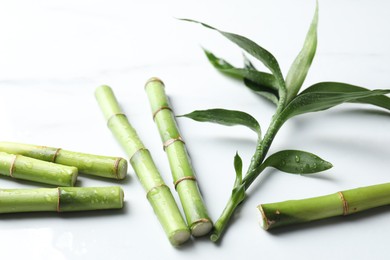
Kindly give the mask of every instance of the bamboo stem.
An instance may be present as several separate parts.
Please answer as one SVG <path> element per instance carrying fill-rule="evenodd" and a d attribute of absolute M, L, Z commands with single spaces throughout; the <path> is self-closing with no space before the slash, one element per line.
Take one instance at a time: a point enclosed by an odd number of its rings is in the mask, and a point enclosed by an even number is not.
<path fill-rule="evenodd" d="M 183 218 L 169 189 L 165 184 L 149 152 L 144 145 L 120 108 L 118 103 L 110 87 L 106 86 L 99 86 L 95 92 L 96 98 L 108 123 L 108 126 L 129 157 L 132 166 L 138 178 L 147 194 L 147 197 L 153 209 L 172 245 L 177 246 L 188 240 L 190 236 L 189 230 Z"/>
<path fill-rule="evenodd" d="M 88 154 L 70 151 L 59 148 L 16 143 L 8 142 L 0 142 L 0 151 L 15 154 L 19 154 L 24 156 L 55 163 L 71 166 L 78 168 L 79 173 L 96 176 L 115 179 L 125 179 L 127 172 L 127 161 L 122 158 Z"/>
<path fill-rule="evenodd" d="M 328 195 L 298 200 L 293 200 L 259 205 L 258 208 L 262 216 L 262 220 L 261 224 L 264 230 L 268 230 L 274 228 L 290 225 L 304 223 L 336 216 L 348 215 L 369 209 L 390 204 L 390 183 L 385 183 L 343 191 Z"/>
<path fill-rule="evenodd" d="M 176 190 L 178 192 L 180 199 L 186 218 L 188 224 L 194 236 L 203 236 L 210 232 L 213 225 L 209 217 L 197 184 L 194 171 L 189 156 L 175 120 L 173 111 L 169 104 L 168 97 L 166 96 L 164 84 L 159 78 L 152 78 L 146 83 L 145 88 L 151 107 L 154 120 L 158 128 L 165 152 L 168 158 Z"/>
<path fill-rule="evenodd" d="M 0 152 L 0 174 L 14 178 L 49 184 L 57 186 L 74 186 L 77 178 L 78 173 L 78 169 L 75 167 L 62 165 L 44 161 L 20 155 L 10 154 L 4 152 Z"/>
<path fill-rule="evenodd" d="M 111 187 L 67 187 L 49 188 L 27 189 L 0 189 L 0 213 L 32 212 L 45 211 L 55 211 L 59 212 L 76 211 L 107 209 L 119 209 L 123 207 L 123 190 L 117 186 Z"/>

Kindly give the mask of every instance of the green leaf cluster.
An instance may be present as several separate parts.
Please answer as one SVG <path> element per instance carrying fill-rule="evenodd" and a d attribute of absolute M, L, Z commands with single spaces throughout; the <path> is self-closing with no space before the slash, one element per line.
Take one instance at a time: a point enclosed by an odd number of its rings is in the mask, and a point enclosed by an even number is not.
<path fill-rule="evenodd" d="M 201 22 L 187 19 L 183 20 L 200 24 L 207 28 L 214 30 L 241 48 L 244 53 L 244 67 L 236 67 L 227 61 L 217 56 L 205 48 L 204 53 L 211 64 L 220 72 L 230 77 L 241 79 L 246 87 L 276 104 L 276 110 L 269 127 L 263 137 L 260 129 L 260 125 L 253 116 L 241 111 L 230 110 L 218 108 L 205 110 L 198 110 L 183 116 L 202 122 L 210 122 L 229 126 L 240 125 L 248 127 L 257 133 L 258 139 L 254 155 L 244 177 L 242 173 L 242 162 L 237 152 L 234 158 L 234 165 L 236 173 L 236 178 L 231 197 L 225 209 L 217 222 L 212 240 L 216 240 L 224 229 L 236 206 L 245 199 L 245 191 L 262 171 L 269 166 L 284 172 L 296 174 L 310 174 L 320 172 L 331 168 L 332 164 L 309 152 L 294 150 L 288 150 L 280 151 L 266 157 L 268 151 L 277 132 L 288 119 L 302 114 L 321 111 L 328 109 L 347 102 L 367 104 L 390 110 L 390 98 L 385 94 L 390 93 L 390 89 L 380 90 L 374 90 L 339 82 L 321 82 L 310 86 L 300 92 L 314 58 L 317 46 L 318 8 L 317 2 L 314 15 L 301 50 L 293 62 L 284 79 L 277 59 L 267 50 L 248 38 L 237 34 L 223 31 Z M 269 71 L 258 71 L 247 55 L 260 61 Z"/>

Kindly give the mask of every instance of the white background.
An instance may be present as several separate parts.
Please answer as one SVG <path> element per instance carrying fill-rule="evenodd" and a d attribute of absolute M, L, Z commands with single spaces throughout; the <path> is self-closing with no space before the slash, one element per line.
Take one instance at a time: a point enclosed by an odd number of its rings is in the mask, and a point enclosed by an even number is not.
<path fill-rule="evenodd" d="M 191 18 L 206 22 L 219 28 L 247 36 L 273 53 L 279 61 L 284 76 L 301 47 L 314 11 L 315 1 L 314 0 L 241 1 L 0 1 L 0 134 L 2 140 L 51 146 L 83 152 L 116 156 L 126 156 L 108 130 L 94 97 L 96 86 L 107 84 L 112 87 L 129 119 L 152 154 L 165 180 L 173 189 L 168 166 L 143 88 L 146 81 L 155 75 L 164 81 L 176 114 L 184 114 L 194 110 L 218 107 L 245 111 L 257 118 L 265 132 L 274 109 L 271 104 L 250 92 L 240 82 L 226 78 L 209 65 L 200 47 L 207 48 L 238 66 L 242 64 L 241 50 L 216 33 L 194 24 L 178 21 L 175 17 Z M 173 248 L 166 238 L 131 167 L 126 181 L 120 182 L 80 176 L 77 186 L 121 185 L 125 191 L 125 206 L 123 210 L 61 214 L 53 213 L 10 214 L 0 216 L 0 259 L 216 259 L 260 258 L 265 259 L 389 259 L 388 242 L 390 238 L 390 212 L 387 206 L 367 212 L 269 232 L 263 231 L 258 224 L 259 216 L 256 206 L 261 203 L 310 197 L 389 181 L 390 131 L 389 112 L 369 106 L 348 104 L 323 112 L 296 117 L 283 126 L 271 149 L 270 153 L 283 149 L 299 149 L 312 152 L 333 163 L 334 169 L 309 177 L 286 174 L 269 169 L 249 188 L 247 201 L 237 212 L 220 243 L 214 244 L 206 238 L 193 240 L 179 248 Z M 371 88 L 389 88 L 390 62 L 390 5 L 388 1 L 330 1 L 320 1 L 317 53 L 304 87 L 320 81 L 340 81 Z M 233 156 L 238 150 L 247 168 L 255 143 L 255 137 L 251 131 L 241 127 L 227 127 L 195 122 L 181 117 L 178 122 L 192 159 L 203 195 L 212 219 L 216 220 L 228 199 L 234 179 Z M 43 185 L 0 177 L 0 188 L 39 187 Z"/>

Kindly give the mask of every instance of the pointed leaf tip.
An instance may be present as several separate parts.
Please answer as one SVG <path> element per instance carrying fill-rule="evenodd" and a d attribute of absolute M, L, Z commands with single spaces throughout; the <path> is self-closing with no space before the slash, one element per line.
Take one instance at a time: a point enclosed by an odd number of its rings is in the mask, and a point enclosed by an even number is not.
<path fill-rule="evenodd" d="M 300 89 L 306 77 L 315 55 L 317 47 L 317 36 L 318 14 L 318 1 L 317 1 L 314 15 L 308 32 L 305 39 L 303 47 L 291 66 L 286 77 L 287 98 L 287 102 L 289 102 L 296 96 Z"/>

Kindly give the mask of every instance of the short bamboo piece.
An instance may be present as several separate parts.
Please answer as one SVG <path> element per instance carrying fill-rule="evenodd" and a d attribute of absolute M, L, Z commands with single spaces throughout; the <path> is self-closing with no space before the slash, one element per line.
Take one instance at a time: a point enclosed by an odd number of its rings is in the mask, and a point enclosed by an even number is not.
<path fill-rule="evenodd" d="M 194 170 L 191 164 L 190 159 L 183 140 L 181 136 L 171 107 L 167 96 L 165 92 L 165 88 L 163 82 L 157 78 L 150 78 L 146 84 L 145 88 L 151 107 L 153 118 L 158 128 L 165 152 L 168 158 L 175 188 L 178 193 L 186 218 L 188 224 L 194 236 L 202 236 L 208 234 L 213 227 L 211 219 L 209 217 L 197 184 Z"/>
<path fill-rule="evenodd" d="M 390 204 L 390 183 L 386 183 L 342 191 L 328 195 L 298 200 L 293 200 L 275 203 L 263 204 L 259 205 L 258 208 L 262 217 L 261 224 L 264 230 L 290 225 L 297 224 L 338 216 L 348 215 L 369 209 Z"/>
<path fill-rule="evenodd" d="M 120 108 L 115 96 L 110 87 L 106 86 L 101 86 L 96 89 L 95 95 L 98 102 L 110 129 L 129 157 L 132 166 L 147 195 L 147 197 L 168 238 L 172 245 L 177 246 L 188 240 L 190 236 L 189 230 L 168 187 L 164 182 L 149 152 L 144 145 Z"/>
<path fill-rule="evenodd" d="M 20 155 L 10 154 L 4 152 L 0 152 L 0 174 L 3 175 L 8 176 L 12 178 L 26 180 L 48 184 L 56 186 L 74 186 L 77 178 L 78 173 L 78 169 L 75 167 L 62 165 L 44 161 Z"/>
<path fill-rule="evenodd" d="M 18 154 L 29 157 L 50 162 L 71 166 L 78 168 L 79 173 L 96 176 L 121 180 L 125 178 L 127 173 L 127 162 L 125 159 L 118 157 L 113 157 L 89 154 L 70 151 L 59 148 L 26 144 L 7 142 L 0 142 L 0 151 L 14 154 Z"/>
<path fill-rule="evenodd" d="M 68 187 L 48 188 L 26 189 L 0 189 L 0 213 L 32 212 L 49 211 L 65 212 L 72 211 L 80 211 L 106 209 L 119 209 L 123 207 L 123 190 L 117 186 L 110 187 Z"/>

